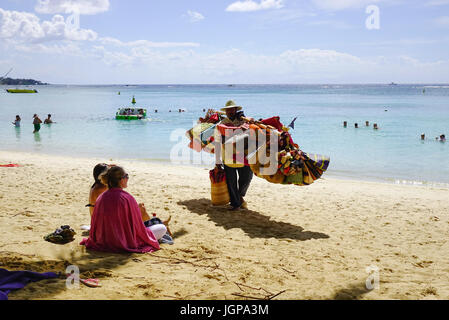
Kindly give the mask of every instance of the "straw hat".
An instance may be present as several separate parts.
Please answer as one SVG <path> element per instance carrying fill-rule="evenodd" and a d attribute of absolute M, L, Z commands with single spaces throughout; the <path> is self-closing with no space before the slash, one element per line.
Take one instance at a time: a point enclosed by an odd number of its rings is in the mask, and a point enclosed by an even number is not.
<path fill-rule="evenodd" d="M 229 100 L 226 104 L 225 107 L 222 108 L 221 111 L 226 111 L 226 109 L 237 108 L 237 111 L 242 110 L 242 107 L 241 106 L 237 106 L 233 100 Z"/>

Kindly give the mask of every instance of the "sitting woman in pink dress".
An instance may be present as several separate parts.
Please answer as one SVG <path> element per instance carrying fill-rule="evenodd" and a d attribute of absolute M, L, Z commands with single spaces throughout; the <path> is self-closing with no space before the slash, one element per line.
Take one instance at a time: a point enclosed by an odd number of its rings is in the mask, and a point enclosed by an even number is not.
<path fill-rule="evenodd" d="M 124 252 L 143 253 L 157 251 L 160 247 L 158 241 L 167 232 L 167 228 L 163 224 L 153 226 L 146 228 L 143 222 L 141 210 L 137 202 L 132 195 L 123 190 L 128 186 L 129 175 L 120 166 L 114 166 L 103 172 L 100 176 L 102 183 L 108 186 L 108 190 L 101 194 L 97 199 L 92 217 L 89 238 L 82 241 L 80 245 L 85 245 L 87 249 L 99 251 L 120 253 L 118 252 Z"/>

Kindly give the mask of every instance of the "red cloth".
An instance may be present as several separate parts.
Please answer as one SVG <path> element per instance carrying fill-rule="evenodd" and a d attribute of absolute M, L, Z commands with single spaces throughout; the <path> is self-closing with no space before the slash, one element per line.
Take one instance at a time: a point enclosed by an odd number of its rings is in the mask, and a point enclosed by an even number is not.
<path fill-rule="evenodd" d="M 12 167 L 20 167 L 20 165 L 16 164 L 9 164 L 7 165 L 0 165 L 0 167 L 9 167 L 7 168 Z"/>
<path fill-rule="evenodd" d="M 263 124 L 268 125 L 275 127 L 278 131 L 283 132 L 283 125 L 280 121 L 280 117 L 276 116 L 261 121 Z M 290 140 L 290 144 L 296 147 L 297 148 L 299 148 L 297 144 L 295 144 L 290 134 L 291 133 L 285 132 L 286 135 L 289 139 Z"/>
<path fill-rule="evenodd" d="M 245 131 L 249 129 L 250 128 L 248 124 L 246 123 L 245 123 L 240 126 L 235 126 L 230 123 L 226 124 L 220 123 L 222 124 L 217 125 L 217 128 L 222 136 L 227 136 L 225 137 L 231 136 L 234 134 L 234 130 L 236 130 L 240 129 L 243 131 Z"/>
<path fill-rule="evenodd" d="M 159 243 L 150 229 L 146 228 L 143 222 L 139 206 L 134 197 L 125 191 L 119 188 L 112 188 L 100 195 L 96 202 L 94 211 L 92 217 L 90 233 L 88 239 L 84 239 L 80 244 L 85 245 L 87 249 L 109 252 L 126 252 L 141 253 L 152 252 L 160 249 Z"/>
<path fill-rule="evenodd" d="M 263 124 L 272 126 L 276 128 L 277 130 L 282 132 L 283 125 L 280 121 L 280 117 L 276 116 L 277 117 L 272 117 L 261 121 Z"/>
<path fill-rule="evenodd" d="M 218 113 L 214 113 L 216 114 L 211 115 L 208 121 L 206 122 L 210 123 L 214 123 L 214 124 L 218 122 L 219 122 L 219 117 Z"/>

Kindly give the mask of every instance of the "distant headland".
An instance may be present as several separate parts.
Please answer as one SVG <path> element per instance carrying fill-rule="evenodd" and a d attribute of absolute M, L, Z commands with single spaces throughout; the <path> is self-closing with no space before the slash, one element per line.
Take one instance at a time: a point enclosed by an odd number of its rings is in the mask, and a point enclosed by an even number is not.
<path fill-rule="evenodd" d="M 4 78 L 0 78 L 0 85 L 48 85 L 48 83 L 43 83 L 43 82 L 31 79 L 20 79 Z"/>

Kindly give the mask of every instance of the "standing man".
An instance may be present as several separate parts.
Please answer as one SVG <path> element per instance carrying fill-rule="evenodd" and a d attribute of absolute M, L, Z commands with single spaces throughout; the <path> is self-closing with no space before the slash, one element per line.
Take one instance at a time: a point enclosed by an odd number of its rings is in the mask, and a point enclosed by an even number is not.
<path fill-rule="evenodd" d="M 244 199 L 245 196 L 253 176 L 253 174 L 248 163 L 246 156 L 244 156 L 244 163 L 240 163 L 236 160 L 237 156 L 235 148 L 232 153 L 232 159 L 227 157 L 224 148 L 222 148 L 221 156 L 226 176 L 226 180 L 230 198 L 231 210 L 235 211 L 242 209 L 247 209 L 247 204 Z M 219 123 L 229 127 L 237 129 L 246 123 L 242 118 L 244 115 L 242 111 L 242 107 L 235 104 L 234 101 L 230 100 L 226 104 L 226 106 L 220 110 L 226 112 L 227 117 Z M 222 145 L 224 147 L 225 139 L 222 135 Z M 227 144 L 227 148 L 233 146 L 232 144 Z"/>

